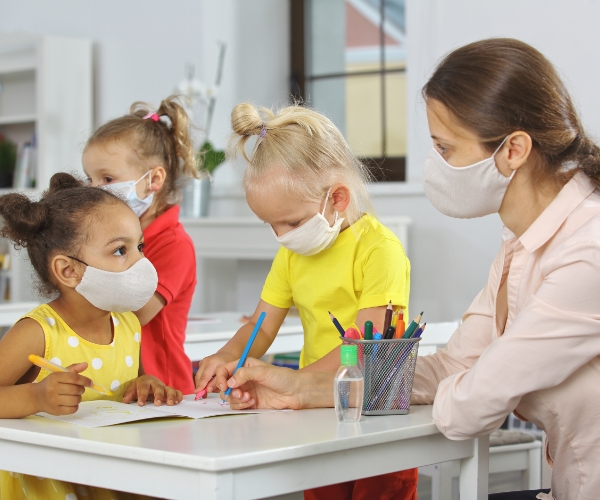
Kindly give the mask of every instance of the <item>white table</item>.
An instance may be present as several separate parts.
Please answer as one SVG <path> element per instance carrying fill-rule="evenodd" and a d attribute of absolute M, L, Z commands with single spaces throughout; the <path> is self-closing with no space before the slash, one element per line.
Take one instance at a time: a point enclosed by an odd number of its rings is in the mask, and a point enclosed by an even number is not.
<path fill-rule="evenodd" d="M 460 487 L 462 500 L 488 499 L 488 438 L 459 441 L 448 440 L 436 428 L 431 419 L 432 406 L 416 406 L 405 416 L 366 417 L 358 424 L 338 424 L 333 409 L 324 409 L 212 418 L 195 421 L 188 419 L 157 420 L 104 428 L 90 429 L 38 417 L 0 421 L 0 470 L 4 470 L 173 499 L 237 500 L 262 498 L 454 459 L 461 459 Z"/>
<path fill-rule="evenodd" d="M 218 323 L 189 322 L 186 332 L 186 340 L 184 346 L 185 351 L 192 361 L 198 361 L 216 352 L 232 337 L 243 324 L 240 320 L 242 313 L 236 312 L 222 312 L 218 313 L 207 313 L 200 316 L 219 319 Z M 304 343 L 303 330 L 299 317 L 287 316 L 275 340 L 269 349 L 268 354 L 288 353 L 300 351 Z"/>

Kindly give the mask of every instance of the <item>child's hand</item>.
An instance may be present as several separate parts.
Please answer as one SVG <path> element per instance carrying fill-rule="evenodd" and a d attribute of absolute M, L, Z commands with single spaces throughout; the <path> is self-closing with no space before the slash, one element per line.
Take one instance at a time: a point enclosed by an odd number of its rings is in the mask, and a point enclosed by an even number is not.
<path fill-rule="evenodd" d="M 154 404 L 160 407 L 164 401 L 170 406 L 180 403 L 182 399 L 182 393 L 166 385 L 157 378 L 149 375 L 143 375 L 132 381 L 125 393 L 122 401 L 127 404 L 136 398 L 139 406 L 144 406 L 147 400 L 153 395 Z"/>
<path fill-rule="evenodd" d="M 240 358 L 226 352 L 219 351 L 215 354 L 205 358 L 200 362 L 198 370 L 195 377 L 195 383 L 196 387 L 194 392 L 197 393 L 206 387 L 206 393 L 219 392 L 219 390 L 216 386 L 214 379 L 217 369 L 222 366 Z"/>
<path fill-rule="evenodd" d="M 54 415 L 67 415 L 74 414 L 77 410 L 86 387 L 92 387 L 92 382 L 90 379 L 78 374 L 87 369 L 88 365 L 86 362 L 72 365 L 66 368 L 72 372 L 70 373 L 62 372 L 52 373 L 37 384 L 33 384 L 39 406 L 39 410 Z"/>

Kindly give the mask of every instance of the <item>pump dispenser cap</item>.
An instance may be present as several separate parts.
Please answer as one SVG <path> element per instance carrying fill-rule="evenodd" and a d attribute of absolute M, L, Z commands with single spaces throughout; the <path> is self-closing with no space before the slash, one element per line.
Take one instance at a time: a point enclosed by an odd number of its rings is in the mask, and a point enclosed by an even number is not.
<path fill-rule="evenodd" d="M 353 345 L 342 345 L 340 350 L 341 366 L 357 366 L 357 346 Z"/>

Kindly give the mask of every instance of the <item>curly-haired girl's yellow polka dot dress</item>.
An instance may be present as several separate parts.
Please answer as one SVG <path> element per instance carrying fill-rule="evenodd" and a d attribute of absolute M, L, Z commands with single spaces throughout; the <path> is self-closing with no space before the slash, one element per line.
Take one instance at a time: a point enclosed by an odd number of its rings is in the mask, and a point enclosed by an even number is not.
<path fill-rule="evenodd" d="M 139 321 L 133 313 L 112 313 L 113 329 L 113 342 L 108 345 L 93 344 L 76 334 L 49 305 L 44 304 L 24 316 L 35 320 L 42 326 L 45 338 L 45 358 L 64 366 L 86 361 L 89 366 L 81 375 L 87 376 L 103 387 L 110 387 L 115 396 L 109 398 L 87 388 L 82 400 L 110 399 L 121 401 L 130 381 L 138 377 L 141 330 Z M 150 498 L 144 496 L 85 486 L 51 479 L 4 471 L 0 471 L 0 500 L 134 500 Z M 49 375 L 48 371 L 42 369 L 34 382 L 39 382 Z"/>

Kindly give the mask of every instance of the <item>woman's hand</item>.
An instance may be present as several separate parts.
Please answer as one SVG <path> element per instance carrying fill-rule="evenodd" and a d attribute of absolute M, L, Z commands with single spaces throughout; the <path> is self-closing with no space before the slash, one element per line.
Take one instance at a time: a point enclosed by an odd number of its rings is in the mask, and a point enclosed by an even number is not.
<path fill-rule="evenodd" d="M 148 401 L 152 395 L 155 406 L 161 406 L 164 401 L 169 406 L 180 403 L 182 399 L 182 393 L 166 385 L 156 377 L 148 375 L 142 375 L 131 382 L 123 397 L 123 403 L 127 404 L 136 398 L 139 406 L 144 406 L 147 400 Z"/>
<path fill-rule="evenodd" d="M 88 364 L 84 362 L 68 366 L 70 373 L 62 372 L 52 373 L 45 378 L 38 384 L 33 384 L 33 386 L 39 406 L 39 410 L 54 415 L 67 415 L 74 414 L 77 410 L 86 387 L 92 387 L 92 380 L 79 374 L 81 372 L 87 369 Z"/>
<path fill-rule="evenodd" d="M 225 352 L 219 351 L 213 355 L 206 357 L 200 362 L 198 370 L 195 377 L 195 383 L 196 387 L 194 392 L 197 394 L 201 390 L 206 388 L 207 393 L 215 392 L 219 391 L 215 384 L 214 378 L 218 369 L 222 366 L 239 359 L 239 357 Z"/>
<path fill-rule="evenodd" d="M 222 391 L 221 397 L 229 400 L 231 409 L 263 408 L 270 409 L 300 409 L 306 407 L 303 400 L 309 380 L 305 380 L 307 377 L 294 370 L 276 367 L 253 358 L 248 358 L 244 366 L 233 375 L 234 370 L 237 365 L 237 360 L 218 368 L 215 383 Z M 223 394 L 230 387 L 234 388 L 228 397 Z"/>

